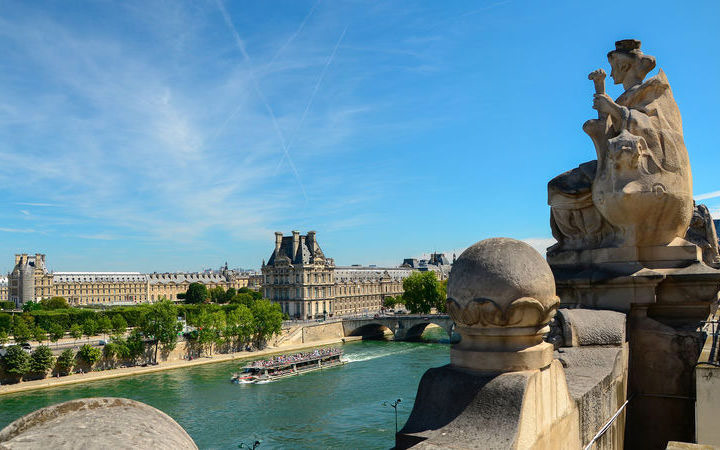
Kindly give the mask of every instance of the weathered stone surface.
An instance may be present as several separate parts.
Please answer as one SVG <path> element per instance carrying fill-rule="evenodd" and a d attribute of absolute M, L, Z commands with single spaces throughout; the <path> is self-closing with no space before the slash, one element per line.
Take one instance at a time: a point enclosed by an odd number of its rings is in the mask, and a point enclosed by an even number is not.
<path fill-rule="evenodd" d="M 555 285 L 551 270 L 540 254 L 526 243 L 508 238 L 493 238 L 478 242 L 464 251 L 456 261 L 448 281 L 448 312 L 456 323 L 456 330 L 461 336 L 461 341 L 451 347 L 451 363 L 456 366 L 475 370 L 495 372 L 525 370 L 546 367 L 552 360 L 552 345 L 542 341 L 542 335 L 548 331 L 547 324 L 554 314 L 559 300 L 555 293 Z"/>
<path fill-rule="evenodd" d="M 605 92 L 604 83 L 605 73 L 600 68 L 589 75 L 595 86 L 594 107 L 598 112 L 598 118 L 587 121 L 582 127 L 594 143 L 598 159 L 557 177 L 548 184 L 548 201 L 551 206 L 551 227 L 558 244 L 548 252 L 609 247 L 642 247 L 667 245 L 675 238 L 684 236 L 692 214 L 692 180 L 687 152 L 683 139 L 681 117 L 667 78 L 662 70 L 655 76 L 643 82 L 645 77 L 655 66 L 655 58 L 640 52 L 640 41 L 629 39 L 616 42 L 616 49 L 607 54 L 615 84 L 622 84 L 626 91 L 614 101 Z"/>
<path fill-rule="evenodd" d="M 538 252 L 526 243 L 508 238 L 493 238 L 478 242 L 464 251 L 454 264 L 447 288 L 451 316 L 460 324 L 467 326 L 498 327 L 519 327 L 536 325 L 548 322 L 547 313 L 552 310 L 557 301 L 553 275 L 547 263 Z"/>
<path fill-rule="evenodd" d="M 406 424 L 397 436 L 397 448 L 401 449 L 410 447 L 419 448 L 546 449 L 575 449 L 579 447 L 577 424 L 577 411 L 568 393 L 561 365 L 556 362 L 546 369 L 493 375 L 485 375 L 464 371 L 448 366 L 428 370 L 421 381 L 413 410 Z"/>
<path fill-rule="evenodd" d="M 58 449 L 169 449 L 197 449 L 196 445 L 187 433 L 168 415 L 148 405 L 132 400 L 121 398 L 86 398 L 53 405 L 33 412 L 11 423 L 0 432 L 0 449 L 35 449 L 39 448 Z"/>
<path fill-rule="evenodd" d="M 578 407 L 580 440 L 583 446 L 587 445 L 596 434 L 624 403 L 626 399 L 628 345 L 624 345 L 615 347 L 579 347 L 563 348 L 555 352 L 555 356 L 564 366 L 568 390 Z M 609 430 L 599 439 L 593 448 L 600 449 L 623 449 L 625 418 L 625 414 L 621 413 Z"/>
<path fill-rule="evenodd" d="M 685 235 L 685 239 L 702 249 L 702 255 L 704 263 L 711 267 L 718 269 L 720 268 L 720 255 L 718 245 L 718 237 L 712 217 L 707 207 L 703 204 L 695 205 L 690 225 Z"/>
<path fill-rule="evenodd" d="M 606 310 L 574 309 L 563 308 L 558 310 L 557 316 L 562 325 L 565 347 L 600 345 L 622 345 L 625 341 L 625 314 L 618 312 Z"/>

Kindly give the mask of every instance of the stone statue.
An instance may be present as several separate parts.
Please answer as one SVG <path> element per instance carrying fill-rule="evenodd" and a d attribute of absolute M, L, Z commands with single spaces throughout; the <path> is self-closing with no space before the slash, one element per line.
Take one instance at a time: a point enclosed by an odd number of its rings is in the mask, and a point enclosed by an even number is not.
<path fill-rule="evenodd" d="M 615 101 L 604 91 L 605 72 L 599 68 L 587 77 L 594 82 L 595 90 L 593 106 L 598 112 L 598 118 L 589 120 L 582 126 L 595 145 L 597 160 L 582 164 L 577 168 L 556 177 L 548 183 L 548 201 L 551 207 L 551 229 L 558 243 L 549 249 L 549 254 L 567 250 L 579 250 L 610 247 L 643 247 L 668 245 L 675 237 L 684 237 L 692 215 L 692 181 L 688 156 L 683 137 L 681 117 L 664 71 L 644 81 L 645 77 L 655 66 L 655 58 L 640 52 L 641 41 L 630 39 L 616 42 L 616 49 L 607 54 L 612 69 L 611 76 L 616 84 L 622 84 L 625 90 Z"/>
<path fill-rule="evenodd" d="M 712 217 L 708 209 L 704 204 L 699 205 L 695 205 L 690 225 L 685 236 L 686 240 L 696 245 L 702 249 L 703 262 L 707 265 L 720 270 L 720 255 L 718 245 L 718 238 Z"/>

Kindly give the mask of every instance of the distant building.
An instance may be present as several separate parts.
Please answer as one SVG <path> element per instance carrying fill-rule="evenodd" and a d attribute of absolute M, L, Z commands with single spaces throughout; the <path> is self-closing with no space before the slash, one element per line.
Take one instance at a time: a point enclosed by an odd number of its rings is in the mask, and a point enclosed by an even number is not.
<path fill-rule="evenodd" d="M 403 260 L 401 267 L 410 268 L 419 271 L 431 271 L 435 272 L 439 280 L 446 280 L 449 276 L 450 271 L 452 264 L 443 253 L 431 253 L 429 259 L 425 260 L 426 259 L 407 258 Z M 453 254 L 453 263 L 455 258 Z"/>
<path fill-rule="evenodd" d="M 44 254 L 37 254 L 33 255 L 25 254 L 15 254 L 15 265 L 12 271 L 9 275 L 9 300 L 15 302 L 18 307 L 24 303 L 31 300 L 35 301 L 47 297 L 51 297 L 52 276 L 48 271 L 46 267 Z"/>
<path fill-rule="evenodd" d="M 125 305 L 158 301 L 164 298 L 177 301 L 178 294 L 186 292 L 190 283 L 199 282 L 210 288 L 219 286 L 226 290 L 230 288 L 238 289 L 248 285 L 249 275 L 244 272 L 239 272 L 228 269 L 227 262 L 221 270 L 206 272 L 157 273 L 147 274 L 136 272 L 48 272 L 44 254 L 17 254 L 15 258 L 15 265 L 6 282 L 6 297 L 20 307 L 28 301 L 37 301 L 55 296 L 63 296 L 72 305 Z M 2 285 L 0 281 L 0 299 L 2 299 Z"/>
<path fill-rule="evenodd" d="M 413 271 L 406 268 L 386 268 L 354 266 L 346 267 L 336 267 L 332 258 L 326 258 L 316 240 L 316 232 L 312 231 L 303 236 L 297 231 L 293 231 L 291 236 L 285 236 L 280 232 L 275 232 L 275 248 L 266 264 L 263 260 L 262 268 L 263 282 L 262 291 L 265 297 L 279 304 L 284 312 L 292 317 L 305 319 L 377 312 L 381 309 L 384 297 L 402 295 L 402 280 Z"/>
<path fill-rule="evenodd" d="M 9 299 L 8 282 L 8 277 L 4 276 L 0 276 L 0 301 L 8 301 Z"/>

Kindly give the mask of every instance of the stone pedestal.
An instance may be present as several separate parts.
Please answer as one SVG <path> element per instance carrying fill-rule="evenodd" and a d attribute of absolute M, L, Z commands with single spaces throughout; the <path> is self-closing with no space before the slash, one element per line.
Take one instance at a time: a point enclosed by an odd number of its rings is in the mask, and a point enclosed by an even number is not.
<path fill-rule="evenodd" d="M 457 326 L 456 330 L 462 337 L 460 342 L 452 346 L 450 355 L 453 366 L 476 371 L 496 373 L 536 369 L 547 367 L 553 360 L 553 346 L 542 340 L 543 335 L 549 332 L 549 326 L 524 328 L 479 329 L 470 327 Z"/>
<path fill-rule="evenodd" d="M 629 312 L 633 305 L 648 305 L 654 312 L 670 317 L 694 318 L 700 320 L 707 316 L 711 304 L 717 300 L 717 294 L 720 287 L 720 271 L 703 264 L 701 248 L 681 238 L 677 238 L 666 246 L 613 248 L 559 252 L 548 254 L 547 258 L 555 277 L 556 286 L 561 305 L 571 307 L 587 307 Z"/>

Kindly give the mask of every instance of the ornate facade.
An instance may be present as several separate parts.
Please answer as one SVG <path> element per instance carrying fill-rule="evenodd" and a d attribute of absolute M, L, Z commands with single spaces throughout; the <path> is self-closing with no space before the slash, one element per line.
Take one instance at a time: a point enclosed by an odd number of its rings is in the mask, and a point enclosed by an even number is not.
<path fill-rule="evenodd" d="M 197 282 L 204 284 L 209 289 L 219 286 L 225 289 L 233 288 L 237 289 L 248 286 L 249 274 L 242 272 L 238 272 L 228 269 L 227 264 L 218 272 L 145 274 L 138 272 L 48 272 L 44 254 L 18 254 L 15 258 L 15 267 L 8 277 L 7 287 L 8 299 L 15 302 L 18 307 L 29 301 L 37 301 L 55 296 L 65 297 L 71 305 L 118 305 L 154 302 L 164 298 L 176 301 L 179 293 L 185 293 L 190 283 Z M 3 289 L 0 285 L 0 297 Z"/>
<path fill-rule="evenodd" d="M 405 268 L 351 267 L 336 267 L 332 258 L 325 257 L 316 239 L 316 232 L 312 231 L 303 236 L 297 231 L 293 231 L 291 236 L 285 236 L 280 232 L 275 232 L 275 248 L 267 263 L 262 263 L 263 285 L 262 291 L 265 297 L 279 304 L 284 312 L 292 317 L 305 319 L 321 317 L 372 313 L 380 310 L 385 297 L 402 295 L 402 279 L 412 274 L 412 269 Z"/>

